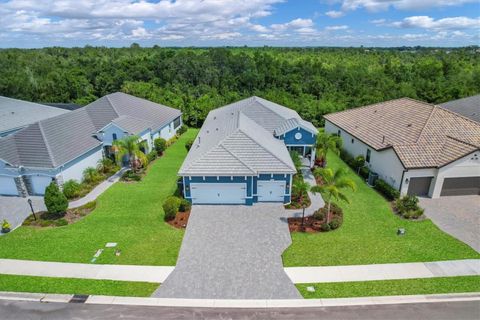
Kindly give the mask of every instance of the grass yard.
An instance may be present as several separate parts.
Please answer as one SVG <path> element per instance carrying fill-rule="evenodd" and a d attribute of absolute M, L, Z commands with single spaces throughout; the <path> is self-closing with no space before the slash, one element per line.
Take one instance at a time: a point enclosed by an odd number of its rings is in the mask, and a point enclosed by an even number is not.
<path fill-rule="evenodd" d="M 54 228 L 21 227 L 9 234 L 0 237 L 0 258 L 88 263 L 99 248 L 106 249 L 95 262 L 106 264 L 170 265 L 175 265 L 183 236 L 184 231 L 176 229 L 164 222 L 162 204 L 165 198 L 173 193 L 176 188 L 177 172 L 187 153 L 185 142 L 196 135 L 199 130 L 189 129 L 179 140 L 166 150 L 164 156 L 158 159 L 149 167 L 147 175 L 140 183 L 116 183 L 97 199 L 97 206 L 94 211 L 83 219 L 71 225 Z M 118 242 L 117 248 L 105 248 L 106 242 Z M 115 256 L 113 249 L 121 249 L 121 256 Z"/>
<path fill-rule="evenodd" d="M 349 177 L 353 179 L 357 185 L 357 192 L 346 191 L 351 203 L 339 202 L 344 211 L 344 221 L 342 226 L 337 230 L 325 233 L 310 234 L 297 232 L 292 234 L 292 244 L 283 254 L 284 266 L 315 266 L 369 264 L 431 261 L 474 258 L 480 258 L 479 254 L 465 244 L 445 233 L 435 226 L 430 220 L 418 221 L 408 221 L 400 218 L 392 213 L 388 202 L 374 190 L 366 185 L 362 179 L 350 170 Z M 333 168 L 348 167 L 339 157 L 331 153 L 328 157 L 328 166 Z M 406 235 L 397 237 L 396 232 L 399 227 L 406 229 Z"/>
<path fill-rule="evenodd" d="M 159 284 L 155 283 L 118 281 L 104 280 L 92 280 L 68 278 L 60 278 L 44 277 L 28 276 L 6 275 L 2 274 L 0 277 L 0 291 L 40 293 L 73 294 L 85 294 L 121 296 L 128 296 L 149 297 L 158 288 Z"/>
<path fill-rule="evenodd" d="M 317 298 L 335 298 L 352 297 L 398 295 L 434 294 L 449 293 L 457 293 L 480 292 L 480 276 L 462 276 L 460 277 L 447 277 L 437 278 L 415 279 L 375 281 L 355 282 L 329 283 L 307 284 L 300 284 L 296 285 L 303 297 L 311 299 Z M 313 286 L 316 291 L 311 293 L 307 291 L 307 286 Z"/>

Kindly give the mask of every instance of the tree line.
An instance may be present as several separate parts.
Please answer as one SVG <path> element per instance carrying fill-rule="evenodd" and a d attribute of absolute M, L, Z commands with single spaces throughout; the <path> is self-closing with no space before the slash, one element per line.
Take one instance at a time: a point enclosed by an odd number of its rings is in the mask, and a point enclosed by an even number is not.
<path fill-rule="evenodd" d="M 121 91 L 183 110 L 185 123 L 191 126 L 200 126 L 210 110 L 251 95 L 260 96 L 298 111 L 301 116 L 317 125 L 322 125 L 322 116 L 328 113 L 405 96 L 433 103 L 438 103 L 480 93 L 480 56 L 478 47 L 446 49 L 436 48 L 400 48 L 394 49 L 362 48 L 162 48 L 157 46 L 150 48 L 142 48 L 137 45 L 127 48 L 86 47 L 82 48 L 0 49 L 0 95 L 38 102 L 72 102 L 85 105 L 106 94 Z"/>

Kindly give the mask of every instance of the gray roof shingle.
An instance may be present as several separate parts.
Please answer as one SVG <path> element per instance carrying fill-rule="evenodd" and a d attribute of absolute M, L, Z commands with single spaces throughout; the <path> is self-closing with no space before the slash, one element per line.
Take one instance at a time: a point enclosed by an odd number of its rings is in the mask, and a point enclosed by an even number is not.
<path fill-rule="evenodd" d="M 480 94 L 478 95 L 472 96 L 461 99 L 451 101 L 440 104 L 440 106 L 444 108 L 457 113 L 477 122 L 480 122 Z"/>

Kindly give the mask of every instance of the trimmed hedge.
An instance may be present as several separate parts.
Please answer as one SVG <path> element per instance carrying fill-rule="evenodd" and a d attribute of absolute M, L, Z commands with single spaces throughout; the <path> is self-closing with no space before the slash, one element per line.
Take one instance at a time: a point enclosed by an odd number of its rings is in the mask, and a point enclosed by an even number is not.
<path fill-rule="evenodd" d="M 158 155 L 162 155 L 165 150 L 167 146 L 167 142 L 165 139 L 161 138 L 158 138 L 154 140 L 154 146 L 156 151 Z"/>
<path fill-rule="evenodd" d="M 181 203 L 181 199 L 177 197 L 173 196 L 169 196 L 165 201 L 162 206 L 165 215 L 164 218 L 165 221 L 169 221 L 174 219 L 176 215 L 179 210 Z"/>
<path fill-rule="evenodd" d="M 388 184 L 388 183 L 381 179 L 377 179 L 375 182 L 374 187 L 375 189 L 385 196 L 388 200 L 392 201 L 399 198 L 400 194 L 399 191 L 394 188 Z"/>

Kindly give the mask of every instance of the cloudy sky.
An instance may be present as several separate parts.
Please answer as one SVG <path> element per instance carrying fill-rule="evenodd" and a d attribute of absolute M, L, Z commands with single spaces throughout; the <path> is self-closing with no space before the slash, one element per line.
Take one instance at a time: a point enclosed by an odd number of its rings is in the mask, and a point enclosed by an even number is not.
<path fill-rule="evenodd" d="M 63 0 L 55 1 L 33 0 L 0 0 L 0 47 L 82 46 L 86 45 L 125 46 L 135 42 L 143 46 L 151 46 L 155 44 L 162 46 L 264 46 L 400 46 L 405 45 L 442 46 L 460 46 L 480 44 L 480 5 L 478 0 L 244 0 L 137 0 Z"/>

